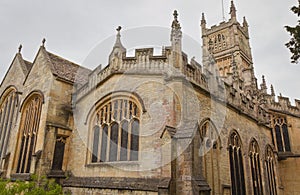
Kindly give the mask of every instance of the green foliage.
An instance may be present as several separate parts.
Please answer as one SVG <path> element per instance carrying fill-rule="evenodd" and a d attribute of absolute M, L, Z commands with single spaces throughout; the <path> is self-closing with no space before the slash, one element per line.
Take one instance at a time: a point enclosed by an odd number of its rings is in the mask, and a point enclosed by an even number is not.
<path fill-rule="evenodd" d="M 13 182 L 9 180 L 6 180 L 0 179 L 0 194 L 3 195 L 54 195 L 62 195 L 64 194 L 62 188 L 59 184 L 55 183 L 54 179 L 48 179 L 44 177 L 39 178 L 35 175 L 31 177 L 31 181 L 17 181 Z"/>
<path fill-rule="evenodd" d="M 300 20 L 298 20 L 298 24 L 297 25 L 293 27 L 289 26 L 285 26 L 286 30 L 290 33 L 291 37 L 291 38 L 289 42 L 285 44 L 286 46 L 290 51 L 292 53 L 291 60 L 292 63 L 298 63 L 300 56 Z M 291 11 L 297 15 L 299 18 L 300 14 L 300 0 L 298 0 L 298 6 L 293 6 L 291 9 Z"/>

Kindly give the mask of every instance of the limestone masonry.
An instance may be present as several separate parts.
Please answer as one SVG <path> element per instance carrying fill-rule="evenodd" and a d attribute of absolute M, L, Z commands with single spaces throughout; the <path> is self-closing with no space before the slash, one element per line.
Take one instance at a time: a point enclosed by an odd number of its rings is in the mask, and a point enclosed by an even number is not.
<path fill-rule="evenodd" d="M 244 16 L 242 24 L 238 22 L 234 3 L 230 2 L 230 20 L 207 28 L 204 13 L 201 20 L 202 40 L 202 63 L 198 62 L 193 58 L 188 61 L 188 55 L 182 51 L 182 33 L 177 11 L 174 11 L 170 35 L 170 46 L 163 46 L 161 55 L 154 55 L 154 48 L 141 48 L 135 50 L 135 55 L 131 57 L 126 56 L 126 49 L 121 42 L 121 27 L 117 28 L 116 40 L 109 57 L 107 66 L 90 70 L 47 51 L 44 40 L 33 62 L 23 60 L 20 47 L 0 86 L 0 172 L 2 178 L 28 180 L 32 174 L 54 178 L 63 186 L 64 191 L 74 194 L 130 194 L 141 195 L 194 194 L 235 195 L 252 194 L 256 195 L 269 194 L 300 194 L 300 105 L 300 100 L 296 100 L 293 107 L 288 98 L 276 95 L 272 84 L 269 89 L 263 76 L 261 85 L 257 84 L 249 41 L 248 24 Z"/>

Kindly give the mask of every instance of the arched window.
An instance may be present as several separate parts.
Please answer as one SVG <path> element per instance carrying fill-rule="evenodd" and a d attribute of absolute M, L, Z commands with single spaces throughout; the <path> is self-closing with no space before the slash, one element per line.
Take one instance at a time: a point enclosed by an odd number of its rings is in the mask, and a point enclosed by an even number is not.
<path fill-rule="evenodd" d="M 94 116 L 93 121 L 92 146 L 91 163 L 102 162 L 127 161 L 134 161 L 138 160 L 139 142 L 140 115 L 141 111 L 135 102 L 129 98 L 121 97 L 111 98 L 111 99 L 98 107 Z"/>
<path fill-rule="evenodd" d="M 219 165 L 220 146 L 221 144 L 219 140 L 219 135 L 217 130 L 210 120 L 207 120 L 201 125 L 200 130 L 200 140 L 201 138 L 200 147 L 200 155 L 202 155 L 202 165 L 203 175 L 207 181 L 211 189 L 211 194 L 220 194 L 220 174 Z"/>
<path fill-rule="evenodd" d="M 266 166 L 266 172 L 268 185 L 267 186 L 269 190 L 269 192 L 268 194 L 272 195 L 276 195 L 277 193 L 276 181 L 275 176 L 275 160 L 272 148 L 268 145 L 266 148 L 265 160 Z"/>
<path fill-rule="evenodd" d="M 273 114 L 272 118 L 273 132 L 274 130 L 276 140 L 277 148 L 279 152 L 290 152 L 291 150 L 291 149 L 288 130 L 287 121 L 285 117 L 275 116 Z"/>
<path fill-rule="evenodd" d="M 259 149 L 257 141 L 254 139 L 250 142 L 249 151 L 250 162 L 252 178 L 253 191 L 254 195 L 261 195 L 263 194 L 262 183 L 261 170 L 259 154 Z"/>
<path fill-rule="evenodd" d="M 235 131 L 230 134 L 229 141 L 229 153 L 230 163 L 231 181 L 232 191 L 232 195 L 246 195 L 245 188 L 244 170 L 243 163 L 242 150 L 241 145 L 241 141 L 239 135 Z"/>
<path fill-rule="evenodd" d="M 22 110 L 22 115 L 19 134 L 19 147 L 18 158 L 17 173 L 28 173 L 30 172 L 30 168 L 32 155 L 35 149 L 36 142 L 40 119 L 42 104 L 42 99 L 40 95 L 34 94 L 25 102 L 25 104 Z"/>
<path fill-rule="evenodd" d="M 0 159 L 4 158 L 6 154 L 7 150 L 7 146 L 9 139 L 11 130 L 15 121 L 15 116 L 17 105 L 17 97 L 16 90 L 12 88 L 10 88 L 5 91 L 0 100 Z M 0 162 L 1 164 L 2 160 Z"/>

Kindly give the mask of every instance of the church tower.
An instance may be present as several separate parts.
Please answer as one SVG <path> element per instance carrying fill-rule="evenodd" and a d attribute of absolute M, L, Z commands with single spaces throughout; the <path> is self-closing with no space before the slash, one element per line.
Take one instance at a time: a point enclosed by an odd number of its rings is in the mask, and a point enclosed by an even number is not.
<path fill-rule="evenodd" d="M 240 80 L 244 87 L 245 86 L 252 87 L 256 88 L 256 80 L 254 74 L 253 64 L 251 50 L 249 40 L 248 24 L 244 16 L 242 25 L 237 21 L 236 10 L 235 6 L 233 1 L 231 1 L 230 12 L 230 20 L 221 22 L 218 26 L 216 24 L 210 28 L 206 28 L 206 22 L 204 14 L 202 14 L 201 25 L 202 32 L 203 50 L 203 55 L 208 52 L 214 57 L 219 73 L 222 78 L 227 79 Z M 202 57 L 205 59 L 205 56 Z"/>

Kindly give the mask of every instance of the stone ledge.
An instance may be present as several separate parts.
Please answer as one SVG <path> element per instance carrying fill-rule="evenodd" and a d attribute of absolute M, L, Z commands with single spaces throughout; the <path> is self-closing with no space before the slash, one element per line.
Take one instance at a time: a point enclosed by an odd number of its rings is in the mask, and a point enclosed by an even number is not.
<path fill-rule="evenodd" d="M 11 174 L 11 180 L 14 180 L 27 181 L 31 180 L 31 174 L 29 173 L 14 173 L 16 174 Z"/>
<path fill-rule="evenodd" d="M 48 178 L 66 178 L 65 173 L 64 171 L 60 170 L 51 170 L 47 175 Z"/>
<path fill-rule="evenodd" d="M 134 190 L 147 191 L 158 192 L 160 188 L 161 189 L 168 189 L 169 187 L 170 182 L 171 178 L 135 178 L 115 177 L 71 177 L 63 181 L 63 187 L 67 187 L 90 188 L 110 189 L 127 190 Z"/>

